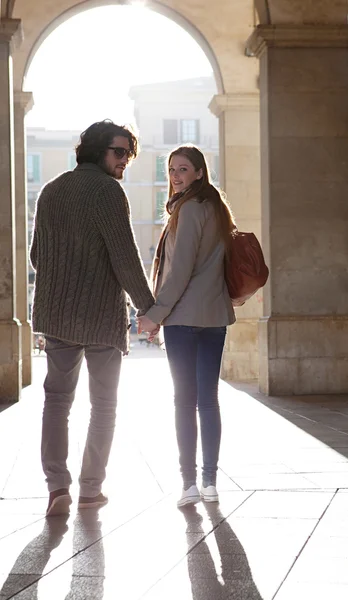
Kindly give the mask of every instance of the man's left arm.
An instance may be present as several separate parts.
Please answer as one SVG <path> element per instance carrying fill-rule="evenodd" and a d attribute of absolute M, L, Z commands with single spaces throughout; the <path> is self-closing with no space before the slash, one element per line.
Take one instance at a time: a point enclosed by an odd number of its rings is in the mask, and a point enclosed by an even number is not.
<path fill-rule="evenodd" d="M 130 297 L 134 306 L 144 312 L 155 302 L 150 289 L 143 265 L 135 239 L 130 219 L 129 203 L 123 189 L 118 182 L 112 181 L 101 190 L 95 206 L 95 216 L 96 224 L 105 242 L 116 278 L 121 286 Z"/>

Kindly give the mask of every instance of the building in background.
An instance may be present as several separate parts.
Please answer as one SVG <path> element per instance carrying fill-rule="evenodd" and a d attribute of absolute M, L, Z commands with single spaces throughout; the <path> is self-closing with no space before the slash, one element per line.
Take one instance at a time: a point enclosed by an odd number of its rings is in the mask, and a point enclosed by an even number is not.
<path fill-rule="evenodd" d="M 165 167 L 165 160 L 171 150 L 179 144 L 188 142 L 198 145 L 204 152 L 207 157 L 214 181 L 218 183 L 219 171 L 219 156 L 218 121 L 208 108 L 209 103 L 216 92 L 214 77 L 202 77 L 187 80 L 134 86 L 130 89 L 130 96 L 133 100 L 135 118 L 140 134 L 141 153 L 127 173 L 125 185 L 132 209 L 133 224 L 144 262 L 148 270 L 162 228 L 164 207 L 167 199 L 167 185 Z"/>
<path fill-rule="evenodd" d="M 187 80 L 135 86 L 130 89 L 130 96 L 134 102 L 135 119 L 140 133 L 140 143 L 141 151 L 135 162 L 126 170 L 123 185 L 130 201 L 133 226 L 144 264 L 149 275 L 154 251 L 162 228 L 164 207 L 167 197 L 167 184 L 165 170 L 165 160 L 170 150 L 182 143 L 194 143 L 202 149 L 207 158 L 214 182 L 218 183 L 219 176 L 218 137 L 218 122 L 208 109 L 208 105 L 216 90 L 213 77 L 204 77 Z M 74 148 L 79 138 L 80 131 L 52 131 L 41 128 L 27 128 L 27 180 L 29 241 L 31 236 L 36 199 L 39 191 L 44 184 L 64 171 L 73 169 L 76 165 Z M 29 302 L 30 306 L 35 273 L 29 269 Z"/>

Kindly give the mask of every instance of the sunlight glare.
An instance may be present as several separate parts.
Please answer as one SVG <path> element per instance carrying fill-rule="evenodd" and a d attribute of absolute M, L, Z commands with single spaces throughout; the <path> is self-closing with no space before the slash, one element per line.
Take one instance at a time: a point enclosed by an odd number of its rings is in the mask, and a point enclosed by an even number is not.
<path fill-rule="evenodd" d="M 128 96 L 129 86 L 165 81 L 170 81 L 211 75 L 212 67 L 200 46 L 184 29 L 168 18 L 147 8 L 143 2 L 136 2 L 129 6 L 107 6 L 86 10 L 72 17 L 58 27 L 45 39 L 32 60 L 23 88 L 34 93 L 35 106 L 26 119 L 27 125 L 58 129 L 80 129 L 97 120 L 110 118 L 120 123 L 130 123 L 134 122 L 133 105 Z"/>

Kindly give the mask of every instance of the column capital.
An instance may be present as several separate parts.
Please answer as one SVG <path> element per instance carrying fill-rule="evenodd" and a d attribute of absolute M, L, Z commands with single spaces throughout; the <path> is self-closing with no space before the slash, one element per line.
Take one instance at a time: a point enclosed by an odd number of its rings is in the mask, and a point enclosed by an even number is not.
<path fill-rule="evenodd" d="M 284 24 L 280 25 L 258 25 L 246 42 L 246 52 L 248 56 L 260 57 L 266 48 L 270 47 L 287 48 L 348 48 L 348 25 L 301 25 Z"/>
<path fill-rule="evenodd" d="M 5 18 L 0 20 L 0 43 L 11 43 L 12 48 L 18 48 L 23 40 L 23 33 L 20 19 L 9 19 Z"/>
<path fill-rule="evenodd" d="M 15 89 L 14 94 L 14 103 L 23 110 L 25 116 L 33 107 L 34 105 L 34 99 L 33 94 L 32 92 L 16 91 Z"/>
<path fill-rule="evenodd" d="M 230 93 L 228 94 L 218 94 L 213 97 L 208 107 L 213 114 L 218 117 L 224 112 L 234 110 L 253 111 L 259 109 L 259 93 L 257 89 L 256 91 Z"/>

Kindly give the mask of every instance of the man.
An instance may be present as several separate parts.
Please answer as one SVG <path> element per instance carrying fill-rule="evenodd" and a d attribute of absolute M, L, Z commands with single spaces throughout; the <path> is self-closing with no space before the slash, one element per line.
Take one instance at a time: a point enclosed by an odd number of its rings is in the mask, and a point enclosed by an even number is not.
<path fill-rule="evenodd" d="M 74 397 L 82 360 L 86 358 L 89 375 L 91 415 L 79 481 L 80 487 L 79 508 L 97 508 L 107 503 L 107 498 L 101 492 L 115 427 L 117 393 L 122 355 L 128 352 L 128 316 L 126 292 L 141 315 L 154 303 L 132 230 L 128 200 L 119 182 L 129 161 L 137 156 L 137 139 L 130 130 L 107 120 L 92 125 L 82 133 L 76 152 L 77 167 L 72 171 L 65 172 L 44 186 L 38 198 L 30 257 L 36 276 L 32 318 L 34 331 L 45 334 L 48 372 L 44 383 L 45 399 L 43 415 L 41 457 L 49 493 L 47 516 L 69 513 L 71 477 L 66 464 L 68 453 L 68 417 Z"/>

